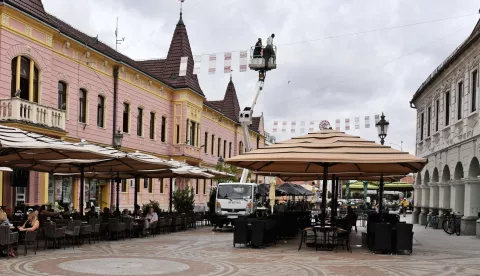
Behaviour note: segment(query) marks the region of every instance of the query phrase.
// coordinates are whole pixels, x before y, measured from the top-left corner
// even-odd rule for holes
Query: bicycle
[[[437,230],[439,222],[438,214],[433,214],[435,213],[430,212],[426,225],[425,224],[425,229],[427,229],[430,224],[430,227]]]
[[[447,234],[451,235],[455,233],[458,236],[460,236],[460,222],[453,211],[452,210],[448,210],[445,214],[445,220],[442,225],[443,229]]]

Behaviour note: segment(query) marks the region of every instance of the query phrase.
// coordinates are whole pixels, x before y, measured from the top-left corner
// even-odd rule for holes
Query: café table
[[[324,225],[317,225],[313,227],[315,234],[315,242],[316,250],[318,250],[317,236],[318,238],[317,232],[323,233],[323,244],[322,249],[325,250],[329,250],[327,251],[333,250],[334,241],[333,240],[333,234],[331,240],[327,238],[328,234],[333,232],[338,228],[335,226],[326,224]]]

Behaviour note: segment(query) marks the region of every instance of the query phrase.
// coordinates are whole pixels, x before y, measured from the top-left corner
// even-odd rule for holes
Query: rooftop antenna
[[[117,21],[115,33],[116,39],[116,50],[118,53],[118,45],[122,43],[121,42],[125,41],[125,37],[122,37],[122,39],[118,39],[118,18],[117,16]]]

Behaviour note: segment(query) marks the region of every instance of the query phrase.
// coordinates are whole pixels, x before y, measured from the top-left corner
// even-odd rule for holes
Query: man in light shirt
[[[273,38],[276,36],[273,34],[267,38],[267,44],[264,50],[263,57],[264,55],[265,61],[265,69],[268,70],[268,62],[271,56],[272,57],[273,57],[275,63],[275,54],[273,48]]]
[[[149,220],[150,224],[152,222],[158,221],[158,215],[155,211],[154,213],[154,209],[151,207],[150,209],[149,207],[149,213],[146,215],[146,219]]]

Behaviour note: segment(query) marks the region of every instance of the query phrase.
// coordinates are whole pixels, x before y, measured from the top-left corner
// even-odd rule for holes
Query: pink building
[[[242,153],[244,146],[239,119],[240,106],[232,79],[227,85],[224,100],[209,101],[199,84],[197,75],[193,74],[194,62],[186,28],[181,16],[174,31],[167,58],[142,61],[136,61],[117,52],[94,37],[88,36],[52,15],[45,12],[41,0],[0,0],[1,21],[0,36],[0,123],[75,142],[85,138],[91,144],[112,145],[114,131],[119,130],[124,133],[122,149],[126,151],[139,151],[165,158],[171,158],[201,167],[215,167],[219,156],[228,157]],[[15,171],[0,173],[0,205],[11,208],[22,201],[32,205],[56,202],[70,203],[74,209],[78,207],[80,181],[74,177],[60,177],[45,173]],[[163,209],[168,208],[170,183],[174,183],[174,188],[190,185],[195,189],[197,203],[206,202],[212,181],[185,179],[142,179],[137,193],[140,205],[151,200],[159,201]],[[85,183],[85,197],[102,208],[110,206],[113,190],[110,182],[88,179]],[[263,117],[256,117],[249,132],[253,148],[264,146]],[[125,180],[120,189],[120,208],[132,208],[134,195],[133,180]],[[183,56],[188,58],[186,76],[179,76],[180,60]]]

